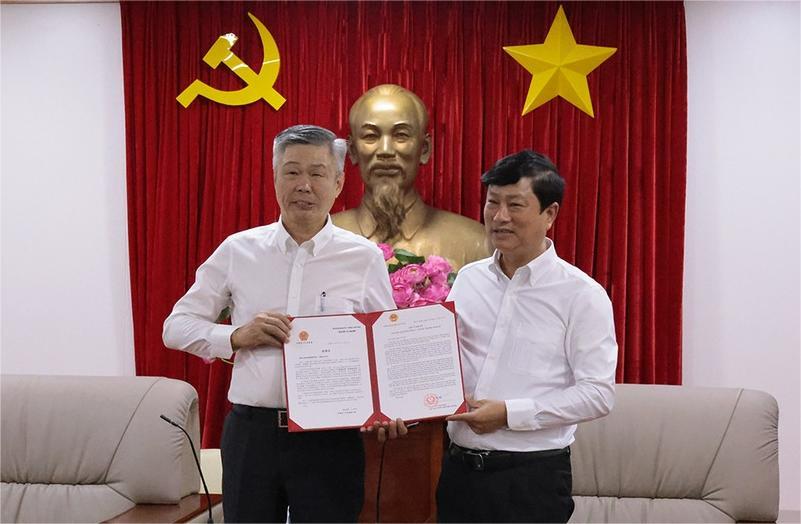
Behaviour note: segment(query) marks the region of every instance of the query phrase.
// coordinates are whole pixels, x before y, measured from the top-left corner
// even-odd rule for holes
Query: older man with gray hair
[[[325,128],[300,124],[280,132],[273,144],[274,187],[281,214],[279,221],[230,235],[197,270],[196,281],[176,305],[164,325],[164,345],[206,358],[235,358],[228,398],[234,406],[226,418],[222,440],[224,515],[227,522],[285,522],[288,506],[292,522],[356,522],[363,500],[363,449],[358,430],[288,433],[282,351],[291,329],[290,316],[367,312],[395,308],[382,252],[369,240],[334,226],[328,213],[344,185],[343,168],[347,144]],[[381,438],[405,433],[405,426],[392,424],[377,431]],[[231,306],[231,326],[214,323],[222,309]]]

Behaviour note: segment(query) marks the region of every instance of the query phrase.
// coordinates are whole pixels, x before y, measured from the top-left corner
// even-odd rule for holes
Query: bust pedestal
[[[379,504],[380,508],[379,517],[381,522],[436,522],[436,489],[440,473],[445,440],[444,421],[423,422],[418,426],[411,429],[406,437],[386,442]],[[364,438],[366,460],[365,479],[365,499],[359,522],[376,522],[376,499],[381,458],[381,445],[376,441],[375,434],[371,433]]]

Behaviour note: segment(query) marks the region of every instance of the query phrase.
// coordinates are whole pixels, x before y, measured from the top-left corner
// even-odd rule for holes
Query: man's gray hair
[[[334,133],[327,129],[318,126],[310,125],[294,125],[280,132],[275,138],[273,144],[273,170],[277,173],[279,159],[290,145],[305,145],[328,146],[331,153],[336,160],[337,175],[340,176],[344,171],[344,167],[347,150],[347,143],[345,139],[337,138]]]

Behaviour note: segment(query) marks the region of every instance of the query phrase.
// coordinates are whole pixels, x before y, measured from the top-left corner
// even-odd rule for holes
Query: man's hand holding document
[[[407,422],[441,418],[466,411],[454,305],[448,302],[414,308],[362,314],[299,317],[293,318],[290,339],[284,346],[284,364],[287,392],[289,431],[302,431],[341,428],[367,427],[399,419]]]

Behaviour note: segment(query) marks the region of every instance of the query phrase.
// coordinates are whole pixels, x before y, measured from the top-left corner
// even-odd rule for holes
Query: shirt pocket
[[[326,295],[321,295],[317,297],[315,311],[316,309],[317,314],[351,314],[356,313],[356,301],[342,296],[332,295],[328,294]]]
[[[514,338],[509,363],[510,371],[516,374],[528,376],[533,376],[545,378],[552,374],[559,367],[560,359],[564,358],[563,342],[527,334],[519,334]]]

